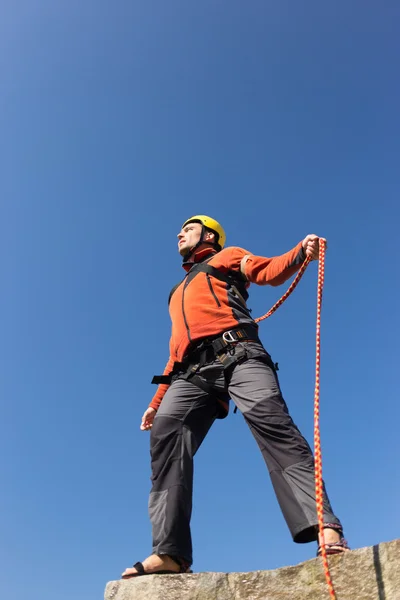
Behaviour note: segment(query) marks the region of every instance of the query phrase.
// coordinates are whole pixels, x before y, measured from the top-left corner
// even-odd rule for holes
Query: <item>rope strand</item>
[[[293,291],[295,289],[303,275],[307,267],[310,262],[310,258],[307,257],[301,267],[292,283],[285,294],[280,298],[266,314],[255,319],[255,322],[259,322],[267,318],[273,314],[283,303]]]
[[[336,600],[336,596],[329,569],[328,561],[325,544],[323,514],[323,490],[322,467],[322,457],[320,433],[320,365],[321,343],[321,316],[325,262],[326,239],[320,238],[317,293],[317,310],[316,333],[316,365],[315,380],[314,403],[314,444],[315,466],[315,489],[320,543],[321,553],[326,582],[329,590],[330,597],[334,600]]]
[[[316,503],[321,553],[326,582],[328,587],[330,596],[332,600],[336,600],[336,596],[329,569],[328,561],[325,544],[323,516],[323,490],[322,467],[322,460],[319,417],[320,413],[320,364],[321,342],[320,332],[321,328],[321,315],[323,288],[324,283],[326,242],[325,238],[319,238],[319,260],[318,269],[317,302],[316,339],[316,363],[315,380],[314,403],[314,444],[315,466],[315,487]],[[273,314],[283,303],[293,291],[296,287],[310,262],[310,258],[307,257],[287,291],[273,306],[267,313],[262,316],[255,319],[256,322],[260,322]]]

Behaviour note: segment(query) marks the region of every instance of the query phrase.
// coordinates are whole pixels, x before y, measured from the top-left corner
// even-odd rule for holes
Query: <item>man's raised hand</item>
[[[303,239],[302,245],[305,255],[312,260],[317,260],[319,257],[319,242],[320,238],[314,234],[309,234]]]

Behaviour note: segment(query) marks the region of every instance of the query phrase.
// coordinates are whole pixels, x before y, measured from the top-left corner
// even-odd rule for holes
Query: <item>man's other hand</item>
[[[156,410],[150,407],[145,411],[143,415],[140,427],[140,429],[144,431],[152,429],[151,428],[156,414]]]

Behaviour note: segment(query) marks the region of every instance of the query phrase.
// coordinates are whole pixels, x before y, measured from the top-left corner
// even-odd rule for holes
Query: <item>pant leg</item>
[[[178,556],[192,565],[192,546],[190,526],[192,508],[193,458],[216,417],[217,411],[216,400],[191,382],[178,379],[168,389],[157,412],[151,431],[150,447],[151,445],[152,488],[149,500],[149,510],[153,534],[153,553]]]
[[[283,514],[294,541],[300,543],[312,541],[317,539],[316,527],[318,523],[316,508],[314,474],[314,460],[311,449],[291,418],[283,398],[275,371],[271,366],[253,357],[234,367],[229,384],[229,392],[232,399],[242,413],[262,453],[269,470],[274,489]],[[324,522],[340,525],[340,520],[334,515],[324,487]]]

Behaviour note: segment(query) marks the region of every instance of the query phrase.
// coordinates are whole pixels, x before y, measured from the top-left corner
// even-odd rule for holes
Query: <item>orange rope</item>
[[[322,299],[324,280],[326,240],[320,237],[318,273],[317,312],[316,335],[316,370],[315,381],[314,404],[314,443],[315,465],[315,489],[321,552],[326,581],[328,586],[330,597],[335,600],[336,596],[329,570],[325,544],[323,516],[323,490],[322,467],[322,461],[319,420],[320,412],[319,406],[320,402],[320,336]]]
[[[319,408],[320,394],[320,338],[322,295],[323,291],[324,279],[326,240],[323,238],[319,238],[319,254],[317,304],[316,345],[316,368],[315,381],[314,404],[314,443],[315,465],[315,490],[321,553],[325,576],[331,599],[336,600],[335,592],[330,574],[325,545],[323,515],[323,495],[322,462],[319,418],[320,412]],[[269,317],[277,310],[293,291],[299,282],[310,262],[310,258],[306,258],[295,278],[285,294],[280,298],[268,312],[264,315],[255,319],[256,323]]]
[[[299,282],[305,271],[311,259],[307,257],[301,267],[292,283],[285,294],[281,297],[267,313],[255,319],[255,322],[259,322],[267,318],[273,314],[283,303],[293,291]]]

